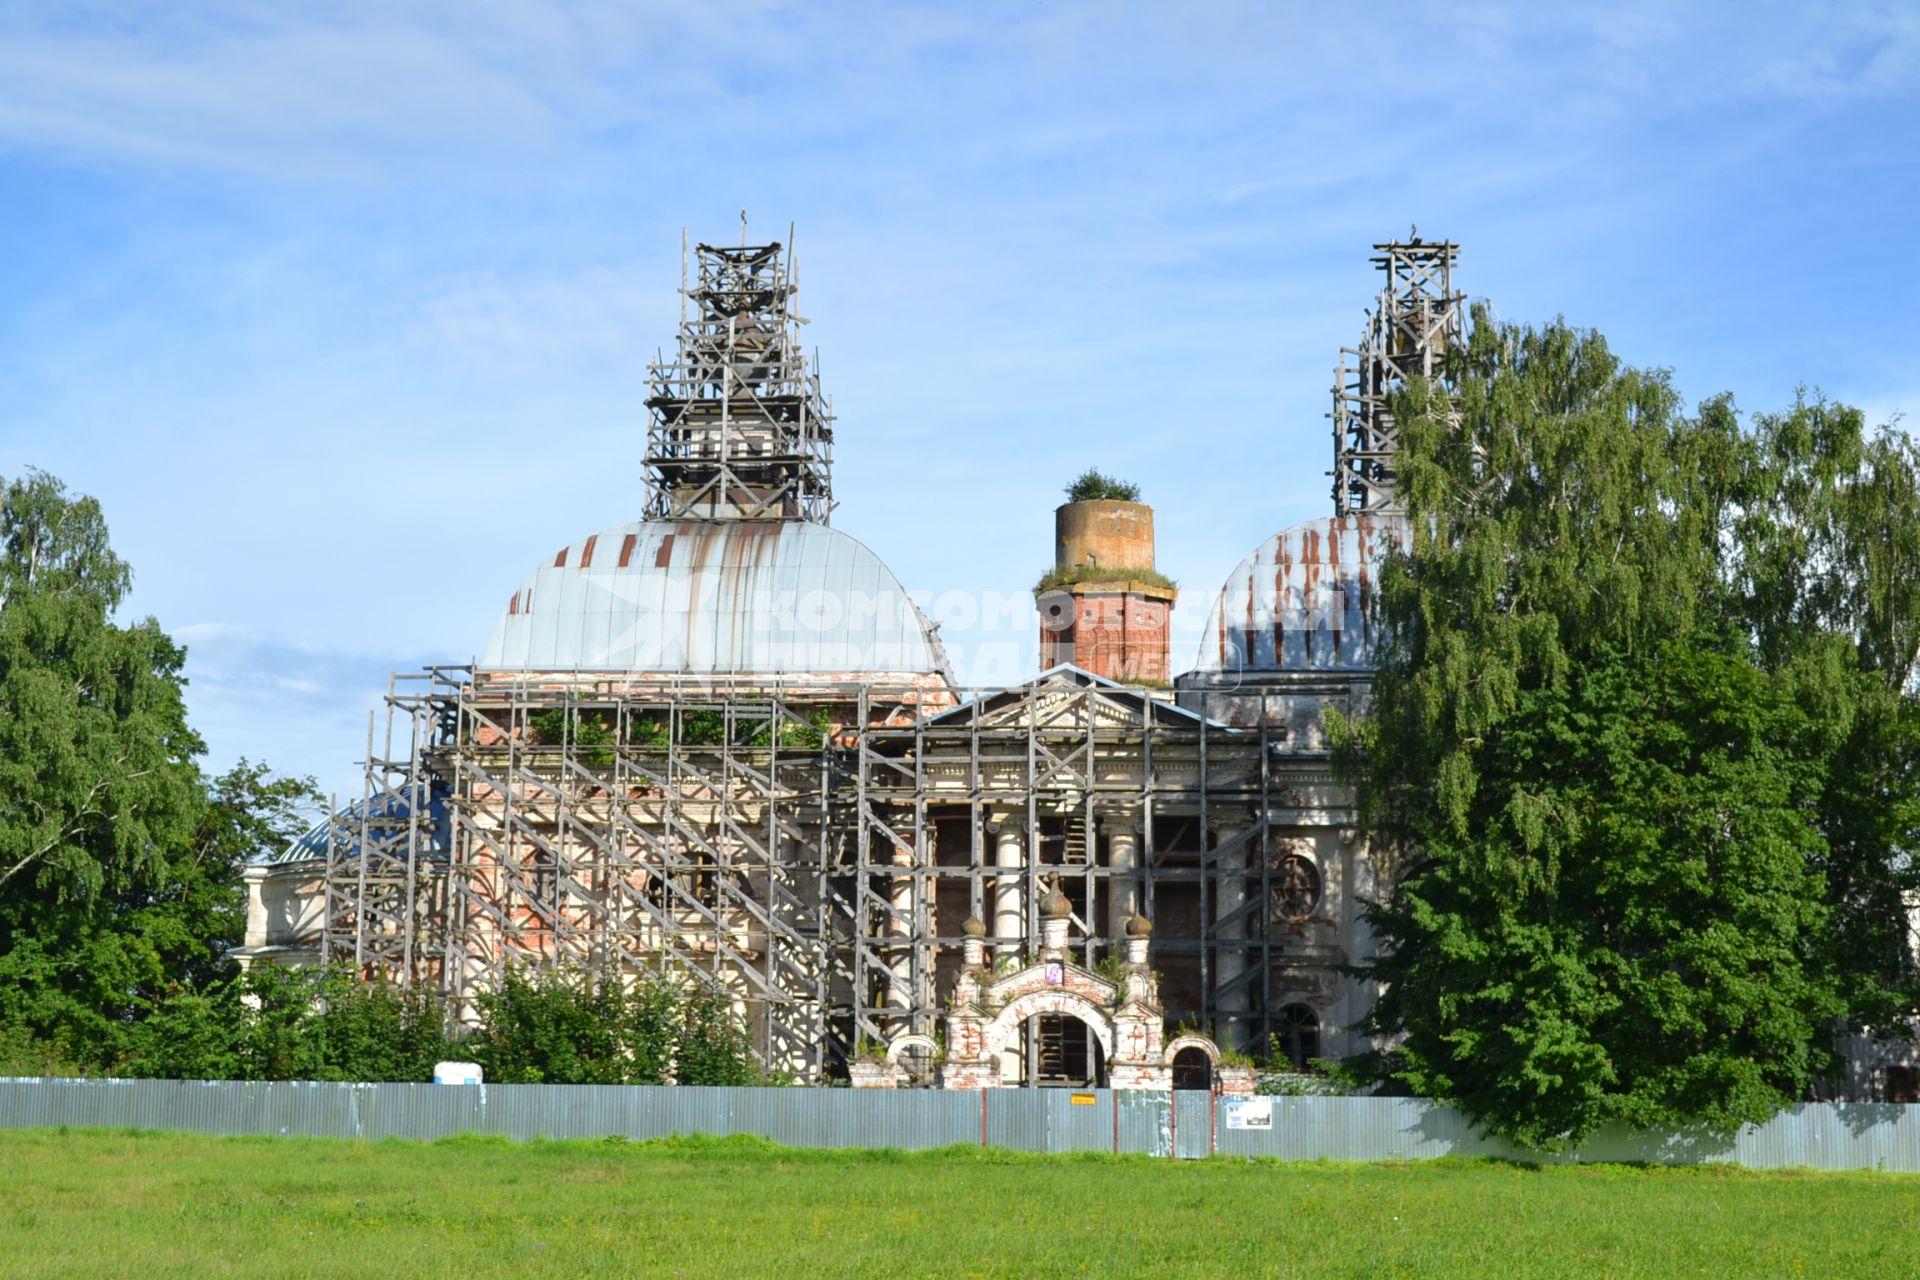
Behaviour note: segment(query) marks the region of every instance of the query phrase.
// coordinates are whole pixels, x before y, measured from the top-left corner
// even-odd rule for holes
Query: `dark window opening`
[[[1212,1064],[1207,1052],[1197,1047],[1181,1049],[1175,1056],[1172,1065],[1172,1087],[1177,1090],[1212,1090]]]
[[[937,1064],[933,1050],[922,1044],[911,1044],[899,1053],[898,1063],[905,1075],[909,1084],[914,1087],[930,1087],[936,1082]]]
[[[1089,1025],[1075,1016],[1062,1014],[1039,1014],[1023,1023],[1023,1046],[1026,1060],[1031,1066],[1031,1084],[1041,1087],[1089,1088],[1105,1086],[1105,1061],[1099,1042]]]
[[[1908,1066],[1891,1066],[1886,1069],[1885,1088],[1885,1102],[1902,1104],[1920,1103],[1920,1067]]]
[[[1309,1006],[1297,1003],[1284,1006],[1280,1012],[1280,1029],[1274,1034],[1276,1066],[1282,1058],[1297,1071],[1306,1071],[1313,1060],[1320,1057],[1320,1032],[1318,1015]]]

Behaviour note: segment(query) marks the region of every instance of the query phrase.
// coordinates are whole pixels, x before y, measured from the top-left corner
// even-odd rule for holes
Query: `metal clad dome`
[[[1369,670],[1374,665],[1372,616],[1379,566],[1392,544],[1405,539],[1406,527],[1401,517],[1355,514],[1310,520],[1275,535],[1234,568],[1216,599],[1201,644],[1196,671],[1214,673],[1267,670]]]
[[[262,850],[248,860],[251,865],[270,866],[325,860],[329,853],[330,830],[336,833],[332,838],[337,842],[333,852],[349,861],[359,856],[359,838],[362,821],[389,832],[400,828],[410,820],[411,804],[402,794],[395,793],[350,803],[330,817],[320,819],[302,835],[282,848]],[[428,796],[423,821],[432,837],[423,842],[424,856],[430,860],[441,861],[450,842],[450,819],[445,791],[437,786]]]
[[[525,580],[496,624],[479,664],[483,669],[541,672],[602,671],[657,674],[947,675],[947,663],[932,627],[884,564],[858,540],[824,525],[795,520],[635,522],[614,526],[567,548]]]

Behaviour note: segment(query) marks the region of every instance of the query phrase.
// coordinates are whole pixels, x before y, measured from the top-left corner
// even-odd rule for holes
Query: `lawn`
[[[251,1277],[727,1276],[787,1280],[808,1276],[1313,1276],[1913,1276],[1920,1273],[1920,1175],[1765,1173],[1729,1169],[1533,1168],[1494,1163],[1284,1164],[1225,1159],[1179,1163],[1113,1156],[1040,1157],[959,1149],[922,1154],[802,1152],[740,1139],[512,1144],[490,1139],[373,1142],[0,1130],[0,1273],[8,1276]]]

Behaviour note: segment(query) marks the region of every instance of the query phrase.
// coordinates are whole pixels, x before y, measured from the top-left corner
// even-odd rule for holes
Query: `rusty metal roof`
[[[479,667],[536,672],[604,671],[657,674],[946,675],[946,661],[931,625],[883,563],[859,541],[830,527],[806,521],[640,521],[616,526],[567,547],[525,580],[496,624]]]
[[[1405,539],[1405,521],[1398,516],[1344,515],[1307,521],[1275,535],[1239,564],[1228,577],[1213,605],[1195,668],[1201,672],[1231,672],[1249,670],[1367,670],[1373,665],[1373,612],[1379,565],[1391,543]]]

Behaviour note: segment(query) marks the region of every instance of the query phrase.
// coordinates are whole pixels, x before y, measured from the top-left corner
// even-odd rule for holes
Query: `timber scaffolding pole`
[[[1451,241],[1426,241],[1411,233],[1408,240],[1375,243],[1372,262],[1385,276],[1359,347],[1342,349],[1333,387],[1333,497],[1336,514],[1404,514],[1394,461],[1399,448],[1399,430],[1391,411],[1391,395],[1413,380],[1443,381],[1447,351],[1464,343],[1464,296],[1454,290],[1451,275],[1460,247]]]
[[[798,326],[807,322],[793,308],[798,286],[790,232],[788,242],[730,247],[695,245],[690,262],[683,232],[682,316],[673,356],[660,355],[650,366],[649,428],[643,468],[649,490],[645,514],[650,519],[710,518],[791,519],[827,524],[834,504],[831,488],[832,406],[798,338]]]
[[[1154,917],[1153,963],[1170,975],[1163,987],[1169,1021],[1200,1021],[1231,1045],[1256,1048],[1273,1028],[1269,1005],[1273,966],[1267,898],[1269,754],[1268,734],[1209,723],[1152,698],[1097,685],[974,690],[955,711],[900,726],[874,718],[858,736],[855,787],[861,834],[842,872],[861,892],[850,913],[863,930],[849,941],[858,1003],[850,1011],[857,1038],[883,1041],[903,1032],[935,1030],[965,945],[962,924],[970,915],[988,925],[987,946],[996,955],[1031,960],[1038,952],[1040,900],[1055,882],[1070,902],[1075,960],[1089,969],[1123,953],[1126,921],[1138,911]],[[914,938],[910,968],[899,963],[901,926]]]
[[[968,916],[989,922],[996,954],[1032,958],[1044,885],[1057,881],[1073,907],[1075,958],[1089,969],[1119,954],[1133,913],[1151,915],[1169,1022],[1200,1021],[1227,1044],[1256,1048],[1274,1028],[1268,870],[1270,747],[1265,731],[1231,730],[1134,691],[1066,683],[971,691],[748,679],[512,678],[442,667],[388,696],[392,746],[370,756],[362,813],[328,859],[327,944],[333,957],[432,984],[463,1014],[515,964],[631,973],[673,970],[725,995],[746,1017],[756,1055],[767,1065],[822,1079],[866,1042],[936,1030],[961,959]],[[349,837],[374,857],[348,856]]]
[[[391,675],[381,711],[369,713],[362,797],[349,811],[333,810],[329,825],[321,948],[324,963],[350,965],[356,973],[407,987],[445,988],[445,945],[448,938],[446,841],[439,825],[450,780],[444,772],[446,745],[453,735],[463,668],[431,667],[420,672]]]
[[[768,684],[621,678],[588,683],[483,680],[464,697],[452,831],[457,869],[454,892],[462,920],[454,998],[460,1003],[498,983],[511,965],[571,965],[626,973],[671,970],[726,996],[747,1014],[757,1055],[766,1063],[820,1073],[831,1043],[825,1019],[833,1003],[832,897],[824,881],[836,832],[829,811],[837,759],[829,738],[863,690],[812,686],[800,697]]]

